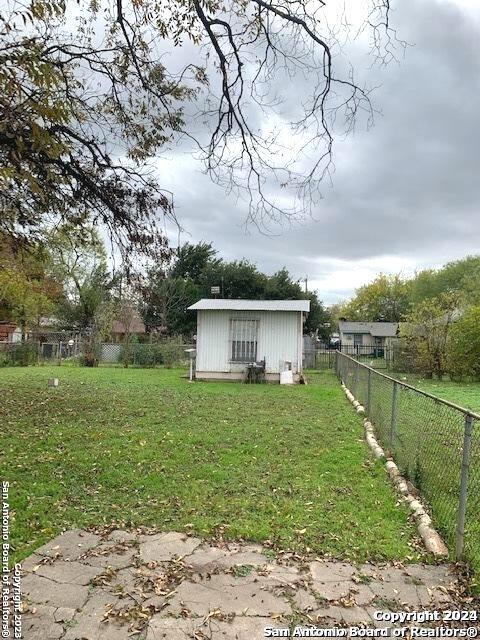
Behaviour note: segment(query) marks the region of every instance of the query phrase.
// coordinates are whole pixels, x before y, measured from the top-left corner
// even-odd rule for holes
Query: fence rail
[[[337,375],[365,407],[367,415],[374,425],[377,437],[385,451],[392,455],[402,473],[414,485],[430,508],[435,524],[458,559],[464,558],[480,573],[480,415],[397,380],[362,363],[357,359],[337,351],[335,358],[335,367]]]

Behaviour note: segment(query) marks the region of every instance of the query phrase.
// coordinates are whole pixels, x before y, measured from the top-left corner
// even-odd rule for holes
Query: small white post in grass
[[[52,378],[48,379],[48,386],[51,387],[58,387],[59,385],[59,379],[57,378]]]
[[[185,352],[188,353],[190,361],[189,380],[189,382],[193,382],[193,362],[196,355],[196,349],[194,348],[189,348],[191,349],[186,349]]]

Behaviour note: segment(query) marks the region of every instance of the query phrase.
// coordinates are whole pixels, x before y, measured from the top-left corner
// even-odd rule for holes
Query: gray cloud
[[[431,266],[478,251],[480,244],[480,126],[480,19],[455,4],[438,0],[405,0],[399,3],[393,19],[401,37],[415,45],[407,49],[405,59],[373,72],[366,70],[372,61],[354,48],[354,67],[374,85],[381,84],[374,96],[375,105],[383,110],[370,131],[359,130],[344,141],[337,141],[333,185],[324,184],[322,198],[312,217],[292,225],[272,228],[269,236],[252,227],[244,228],[247,204],[228,196],[200,172],[198,163],[183,149],[173,153],[170,159],[158,161],[162,185],[174,190],[178,216],[182,225],[190,233],[182,239],[213,241],[222,255],[229,259],[245,257],[256,262],[264,271],[273,272],[285,264],[296,278],[307,274],[323,299],[331,301],[350,295],[354,288],[380,271],[412,273],[415,269]],[[306,81],[298,79],[290,88],[294,95],[301,95]]]

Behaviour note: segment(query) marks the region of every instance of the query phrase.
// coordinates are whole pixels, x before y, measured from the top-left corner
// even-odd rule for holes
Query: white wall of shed
[[[285,361],[291,362],[294,373],[300,372],[302,364],[302,337],[303,325],[302,312],[286,312],[278,311],[256,312],[246,311],[242,312],[199,310],[197,314],[197,340],[196,371],[201,372],[239,372],[245,370],[245,363],[234,363],[230,361],[231,351],[230,320],[234,318],[250,318],[259,320],[257,342],[257,361],[262,360],[265,356],[267,373],[278,373],[283,370]]]

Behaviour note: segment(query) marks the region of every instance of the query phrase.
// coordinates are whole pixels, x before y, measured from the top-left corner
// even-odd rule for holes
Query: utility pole
[[[297,283],[304,282],[304,289],[305,293],[308,293],[308,276],[305,276],[305,278],[299,278],[297,281]]]

